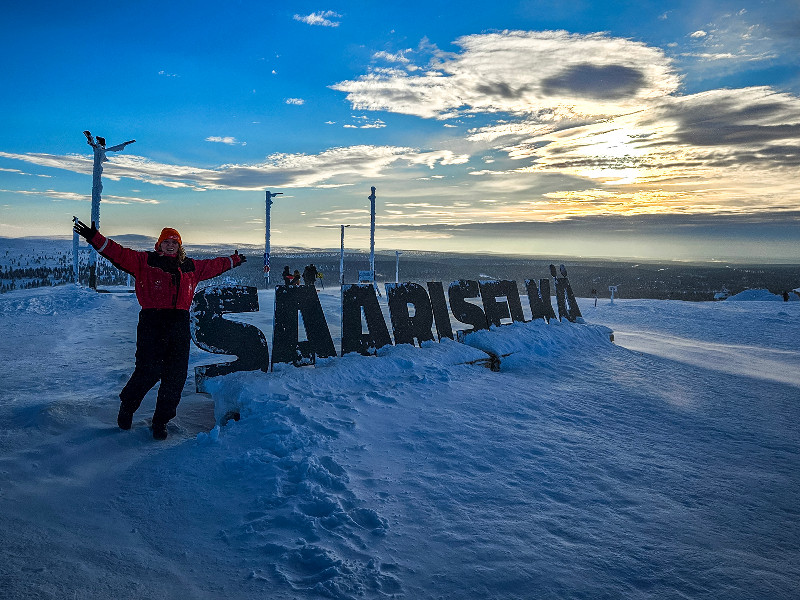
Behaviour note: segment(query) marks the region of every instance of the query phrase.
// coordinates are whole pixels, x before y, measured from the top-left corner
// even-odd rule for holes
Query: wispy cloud
[[[372,56],[376,59],[384,60],[389,62],[393,62],[406,64],[410,63],[410,59],[406,57],[407,53],[411,52],[411,49],[406,49],[400,51],[396,53],[392,53],[385,51],[378,51]]]
[[[340,23],[339,21],[333,21],[330,19],[337,19],[343,16],[333,11],[327,11],[313,12],[313,13],[306,15],[295,14],[293,18],[298,21],[315,26],[338,27]]]
[[[386,128],[386,123],[380,119],[371,119],[366,116],[354,116],[352,117],[356,124],[347,124],[343,125],[344,128],[375,129]]]
[[[305,104],[305,100],[300,98],[285,98],[285,103],[289,105],[295,105],[300,106]]]
[[[359,126],[360,128],[365,129],[373,129],[386,128],[386,124],[382,120],[378,119],[373,121],[365,123]]]
[[[35,190],[14,190],[0,189],[0,193],[17,194],[27,196],[44,197],[49,198],[55,201],[70,201],[91,202],[91,195],[77,193],[52,190],[41,191]],[[105,195],[101,198],[103,203],[112,204],[160,204],[158,200],[144,198],[110,195]]]
[[[247,142],[239,142],[235,137],[229,136],[210,136],[206,138],[205,137],[205,141],[216,143],[222,143],[228,145],[236,145],[245,146]]]
[[[446,150],[425,151],[404,147],[362,145],[329,149],[318,154],[272,154],[263,163],[242,165],[228,164],[212,169],[160,163],[136,156],[117,156],[105,166],[104,177],[112,180],[126,178],[174,188],[250,190],[263,188],[265,184],[289,187],[316,187],[347,184],[365,179],[383,177],[387,169],[395,165],[432,168],[437,165],[464,164],[469,157]],[[88,174],[92,173],[92,159],[80,155],[18,154],[0,152],[0,157],[18,160],[38,165]]]
[[[760,68],[782,55],[794,58],[794,53],[786,48],[798,43],[796,33],[788,38],[772,31],[772,25],[779,30],[785,26],[776,20],[786,16],[782,11],[767,11],[766,17],[758,22],[753,20],[746,10],[741,10],[735,13],[723,12],[701,28],[689,33],[689,45],[677,56],[689,73],[700,77],[711,74],[715,76],[738,72],[751,68]]]
[[[5,172],[14,173],[22,175],[31,176],[43,177],[44,178],[51,177],[50,175],[42,174],[35,174],[27,173],[23,171],[18,169],[0,168],[0,171]]]

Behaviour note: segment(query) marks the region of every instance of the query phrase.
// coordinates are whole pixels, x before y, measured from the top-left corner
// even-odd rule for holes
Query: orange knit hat
[[[161,243],[165,240],[170,239],[176,240],[178,244],[182,244],[181,237],[178,231],[172,228],[167,227],[162,229],[161,233],[155,246],[155,250],[160,250]]]

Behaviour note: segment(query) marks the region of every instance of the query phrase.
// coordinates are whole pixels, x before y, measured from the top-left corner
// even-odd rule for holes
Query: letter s
[[[234,355],[238,357],[236,361],[195,367],[196,389],[198,393],[206,392],[205,383],[208,378],[224,375],[238,371],[255,370],[269,371],[269,351],[267,341],[262,331],[253,325],[234,322],[223,318],[224,313],[257,312],[259,308],[257,288],[249,286],[229,286],[227,287],[209,287],[198,291],[195,295],[192,307],[191,327],[193,340],[198,347],[211,353]]]

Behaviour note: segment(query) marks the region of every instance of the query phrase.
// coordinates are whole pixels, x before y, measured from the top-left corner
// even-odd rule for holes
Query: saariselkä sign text
[[[341,354],[373,355],[381,347],[393,344],[417,344],[434,339],[433,326],[439,339],[454,338],[451,317],[471,328],[457,332],[459,336],[494,325],[501,326],[503,319],[525,322],[517,282],[508,280],[475,281],[458,279],[448,286],[446,299],[442,282],[428,282],[426,288],[416,283],[385,283],[394,343],[382,314],[374,284],[351,284],[342,286],[342,307]],[[316,358],[329,358],[337,355],[324,313],[315,287],[278,285],[275,289],[274,321],[271,358],[266,337],[257,327],[224,319],[223,314],[259,311],[257,288],[248,286],[208,287],[196,293],[192,309],[192,337],[197,346],[209,352],[238,356],[235,361],[195,367],[196,391],[204,393],[206,381],[210,378],[244,370],[269,371],[274,363],[312,364]],[[525,285],[533,319],[553,320],[556,315],[551,303],[550,280],[546,278],[538,281],[526,278]],[[581,316],[563,264],[559,274],[552,264],[550,270],[554,281],[559,319],[578,320]],[[302,316],[307,339],[300,341],[298,314]],[[480,299],[482,307],[467,299]],[[362,313],[367,331],[362,330]]]

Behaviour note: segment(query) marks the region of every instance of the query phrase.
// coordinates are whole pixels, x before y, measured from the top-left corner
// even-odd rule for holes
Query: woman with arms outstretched
[[[162,440],[167,438],[167,424],[175,415],[187,376],[191,336],[189,321],[189,311],[197,284],[204,280],[210,279],[245,262],[246,257],[236,252],[230,256],[211,259],[191,259],[186,256],[179,233],[173,228],[163,228],[153,251],[137,251],[124,247],[99,233],[94,224],[90,228],[78,220],[73,229],[116,266],[134,277],[136,297],[141,307],[137,329],[137,345],[134,372],[120,394],[121,403],[118,416],[118,426],[126,431],[132,427],[133,414],[139,407],[145,395],[160,381],[157,402],[152,422],[153,438]]]

